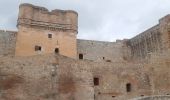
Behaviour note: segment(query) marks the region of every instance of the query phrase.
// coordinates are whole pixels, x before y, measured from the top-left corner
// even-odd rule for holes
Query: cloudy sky
[[[114,41],[117,39],[131,38],[132,37],[153,26],[158,23],[158,20],[162,17],[168,14],[170,14],[170,0],[0,0],[0,29],[4,29],[17,30],[16,25],[18,11],[18,7],[20,3],[31,3],[35,5],[47,7],[49,10],[56,9],[71,9],[77,11],[79,14],[79,29],[78,38],[84,39],[88,39],[106,41]]]

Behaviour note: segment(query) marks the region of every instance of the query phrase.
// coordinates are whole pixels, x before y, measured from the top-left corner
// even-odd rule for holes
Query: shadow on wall
[[[17,100],[15,98],[17,97],[16,93],[19,86],[24,83],[25,80],[21,77],[16,75],[10,74],[4,74],[0,73],[0,91],[1,95],[0,96],[0,100],[2,99],[3,100]]]

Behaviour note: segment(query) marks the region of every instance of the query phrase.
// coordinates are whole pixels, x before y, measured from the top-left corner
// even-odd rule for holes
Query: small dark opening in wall
[[[55,48],[55,53],[58,54],[59,52],[59,48]]]
[[[42,47],[41,49],[41,46],[35,46],[35,51],[41,51]]]
[[[106,62],[111,62],[111,60],[106,60]]]
[[[142,98],[144,95],[141,95]]]
[[[115,98],[117,96],[112,96],[112,98]]]
[[[48,38],[52,38],[52,34],[48,34]]]
[[[127,92],[131,92],[131,85],[132,84],[128,83],[126,85],[126,90]]]
[[[170,95],[170,94],[166,94],[169,95]]]
[[[95,77],[94,76],[93,83],[94,81],[94,86],[98,86],[99,84],[99,78]]]
[[[105,57],[103,57],[103,60],[105,60]]]
[[[79,59],[83,59],[83,54],[79,54]]]

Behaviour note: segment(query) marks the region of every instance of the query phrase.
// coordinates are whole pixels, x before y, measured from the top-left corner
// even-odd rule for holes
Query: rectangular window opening
[[[52,34],[48,34],[48,38],[52,38]]]
[[[126,90],[127,92],[131,92],[131,85],[132,84],[128,83],[126,85]]]
[[[79,54],[79,59],[83,59],[83,54]]]
[[[99,84],[99,78],[95,77],[93,80],[94,82],[94,86],[98,86]]]
[[[41,49],[41,46],[35,46],[35,51],[41,51],[42,47]]]
[[[59,54],[59,48],[55,48],[55,53],[58,54]]]

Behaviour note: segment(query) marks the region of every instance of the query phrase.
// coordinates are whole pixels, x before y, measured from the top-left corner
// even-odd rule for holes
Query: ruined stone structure
[[[29,4],[21,4],[19,8],[18,26],[18,32],[8,31],[0,31],[0,100],[170,100],[170,72],[169,74],[170,66],[170,14],[159,20],[159,24],[131,39],[123,40],[118,40],[115,42],[98,41],[77,39],[78,29],[78,15],[75,11],[69,10],[55,10],[49,11],[45,8],[36,6]]]
[[[131,49],[132,53],[132,57],[135,58],[141,58],[143,59],[147,57],[152,53],[155,53],[162,52],[166,51],[170,49],[170,35],[169,28],[170,28],[169,24],[170,18],[169,20],[170,16],[170,15],[168,15],[163,18],[159,20],[159,24],[140,34],[133,38],[129,40],[129,45]]]
[[[58,10],[57,9],[50,12],[45,8],[41,7],[37,7],[30,4],[24,4],[20,5],[20,10],[18,20],[18,30],[19,30],[17,35],[16,48],[15,55],[18,56],[30,56],[43,53],[44,54],[53,53],[54,51],[59,52],[61,53],[59,54],[65,55],[72,58],[76,58],[77,54],[77,47],[76,43],[77,29],[78,28],[77,23],[78,23],[77,19],[78,15],[76,12],[69,10],[68,11]],[[41,52],[35,52],[36,47],[40,49]]]

